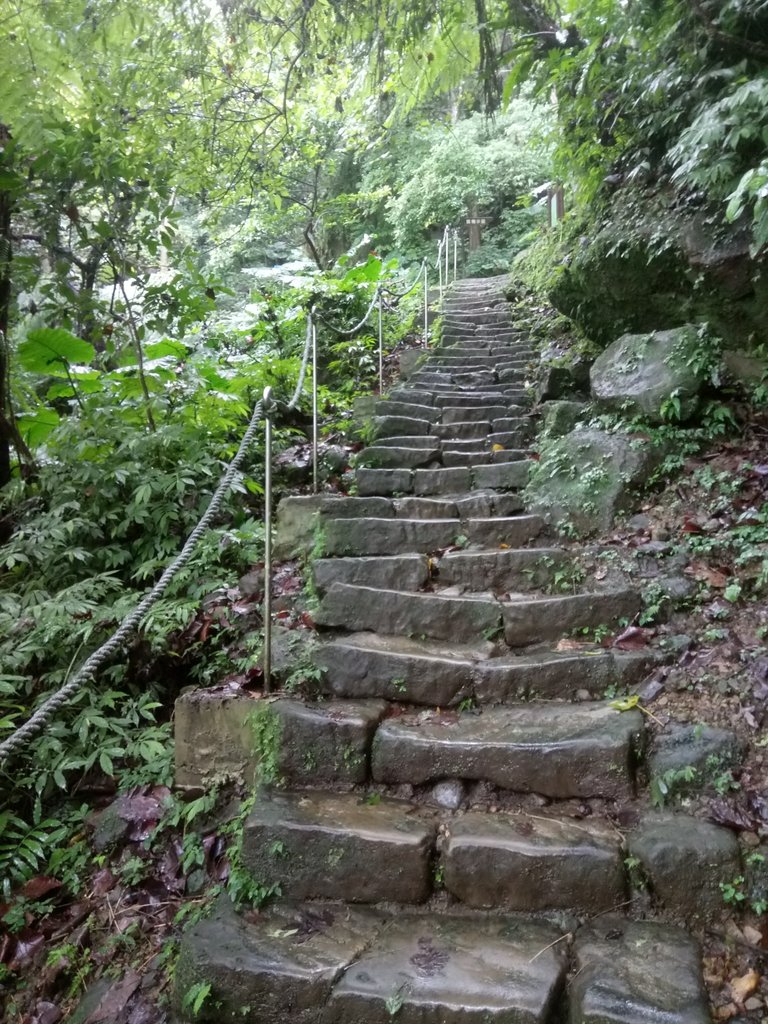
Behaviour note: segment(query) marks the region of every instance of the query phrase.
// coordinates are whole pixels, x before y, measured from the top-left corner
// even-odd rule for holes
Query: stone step
[[[463,534],[464,526],[459,519],[398,519],[361,517],[356,519],[329,519],[324,522],[323,531],[322,554],[326,556],[355,555],[382,555],[408,553],[426,553],[451,546]]]
[[[464,407],[477,408],[485,405],[496,408],[501,407],[507,409],[506,416],[512,415],[517,407],[517,400],[513,397],[498,393],[463,391],[453,390],[449,392],[438,392],[434,394],[434,406],[438,408],[460,408]]]
[[[395,401],[388,399],[382,399],[376,403],[375,410],[377,416],[387,417],[391,416],[419,420],[425,420],[432,422],[439,418],[439,413],[431,404],[425,405],[415,403]]]
[[[494,421],[492,425],[492,432],[487,436],[486,443],[492,447],[498,445],[505,449],[512,449],[519,448],[529,440],[532,432],[532,426],[530,422],[521,418],[520,424],[516,429],[497,432],[494,429],[498,421]]]
[[[414,815],[409,804],[385,799],[374,805],[363,801],[355,794],[311,792],[261,791],[243,828],[241,852],[242,867],[266,888],[279,887],[282,896],[291,899],[340,899],[356,903],[396,902],[421,903],[429,897],[432,886],[430,864],[436,833],[436,822]]]
[[[387,590],[335,582],[322,599],[315,613],[315,623],[320,626],[342,628],[354,632],[367,631],[456,641],[462,643],[476,642],[501,630],[501,605],[490,595],[456,596],[428,593],[414,593],[397,590]]]
[[[621,653],[598,648],[581,652],[542,651],[499,657],[493,643],[488,641],[473,645],[449,644],[361,631],[322,645],[314,655],[314,662],[326,670],[319,685],[322,693],[345,699],[383,698],[431,706],[449,707],[471,698],[482,704],[506,704],[528,699],[573,699],[581,690],[594,698],[602,695],[607,687],[629,688],[645,676],[658,658],[653,651]]]
[[[355,473],[359,496],[364,496],[408,494],[412,492],[414,475],[412,471],[407,469],[379,469],[357,468]]]
[[[488,551],[449,551],[436,560],[436,582],[440,585],[459,585],[473,591],[487,590],[496,593],[541,589],[549,584],[558,568],[568,563],[572,556],[561,548],[529,548]]]
[[[493,464],[503,457],[505,461],[522,460],[526,458],[528,452],[522,451],[492,451],[487,448],[480,450],[458,450],[454,448],[452,440],[444,440],[442,444],[442,462],[445,467],[462,466],[476,467]]]
[[[323,593],[334,583],[358,584],[370,587],[379,587],[387,589],[418,590],[428,582],[430,575],[427,556],[415,554],[402,554],[386,556],[342,557],[338,558],[318,559],[312,563],[312,574],[317,591]]]
[[[598,915],[624,902],[626,885],[621,838],[617,831],[604,823],[578,822],[523,813],[514,815],[475,813],[470,812],[447,822],[441,857],[446,890],[462,902],[474,908],[536,913],[542,911],[565,910]]]
[[[426,469],[419,469],[414,472],[413,487],[414,494],[422,495],[458,494],[472,490],[472,479],[469,467],[452,467],[450,468]]]
[[[449,778],[484,781],[517,792],[532,792],[556,799],[600,797],[610,799],[627,799],[634,794],[634,764],[643,729],[643,716],[637,709],[621,713],[601,703],[530,704],[484,709],[479,713],[437,712],[427,717],[414,713],[383,721],[375,734],[371,754],[371,769],[375,781],[392,785],[406,784],[419,785]]]
[[[473,474],[473,485],[478,488],[484,488],[502,490],[519,490],[525,487],[528,481],[531,465],[530,460],[504,461],[492,465],[475,467]]]
[[[562,596],[528,597],[503,602],[504,637],[511,648],[524,647],[534,643],[556,640],[577,629],[594,629],[601,626],[614,627],[633,618],[640,611],[641,599],[637,590],[611,590]]]
[[[200,1024],[287,1024],[385,1024],[394,1019],[403,1024],[550,1024],[565,980],[568,964],[564,930],[544,921],[516,916],[487,919],[455,914],[437,915],[415,911],[392,913],[337,904],[281,904],[258,914],[237,914],[229,901],[221,900],[210,914],[184,931],[175,976],[174,1009],[178,1020]],[[186,995],[202,982],[210,986],[209,996],[194,1017],[183,1006]],[[684,1024],[704,1024],[697,1018],[662,1017],[646,1011],[642,1019],[652,1024],[681,1019]],[[593,1016],[587,1017],[591,987],[582,985],[586,1020],[593,1024]],[[634,1018],[618,1015],[619,1024],[634,1024]],[[692,994],[686,987],[680,999]]]
[[[470,420],[452,420],[446,423],[437,423],[433,425],[432,432],[433,436],[442,439],[485,439],[491,431],[491,424],[489,420]]]
[[[427,435],[406,436],[395,435],[391,436],[376,438],[375,447],[390,447],[429,450],[441,447],[441,441],[433,436]]]
[[[400,384],[389,392],[388,401],[403,402],[409,404],[413,403],[421,405],[431,406],[435,405],[433,392],[425,389],[420,389],[403,384]]]
[[[432,446],[415,448],[392,447],[373,445],[358,453],[355,460],[356,466],[387,469],[394,468],[406,468],[410,469],[426,466],[433,462],[440,463],[440,449],[433,441]]]
[[[429,434],[435,416],[434,414],[429,418],[420,419],[406,416],[393,416],[375,415],[371,420],[374,437],[378,439],[398,435],[423,436]]]
[[[440,421],[443,425],[451,423],[477,421],[488,423],[493,420],[507,417],[507,407],[503,405],[492,405],[482,404],[474,406],[443,406]]]

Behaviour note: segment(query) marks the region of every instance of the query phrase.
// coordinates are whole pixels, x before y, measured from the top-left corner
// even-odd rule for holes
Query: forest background
[[[759,0],[563,0],[471,0],[260,3],[145,0],[127,9],[112,0],[1,0],[0,29],[5,66],[0,99],[0,739],[14,730],[114,629],[172,558],[207,504],[265,385],[285,401],[296,383],[310,305],[341,330],[360,320],[380,280],[402,289],[448,223],[462,227],[475,207],[489,221],[482,247],[461,261],[465,275],[514,272],[517,290],[581,351],[596,352],[624,331],[707,319],[720,343],[764,356],[768,235],[768,4]],[[64,896],[77,901],[93,880],[84,829],[97,801],[118,792],[156,792],[172,783],[170,712],[179,688],[237,675],[258,682],[260,635],[238,623],[236,583],[263,556],[263,453],[257,443],[216,524],[123,654],[73,700],[3,773],[5,805],[0,814],[0,862],[7,925],[13,935],[32,933]],[[376,387],[375,331],[365,329],[349,339],[327,327],[321,329],[321,405],[326,442],[325,487],[344,487],[354,398]],[[206,802],[181,803],[166,790],[151,837],[180,831],[179,876],[210,866],[211,856],[190,824]],[[389,351],[419,338],[418,295],[385,313]],[[308,405],[278,419],[278,443],[291,450],[307,441]],[[555,229],[543,224],[542,186],[563,185],[569,214]],[[85,982],[73,953],[52,958],[73,994]],[[767,385],[758,375],[750,400],[764,403]],[[128,860],[125,879],[149,870]],[[19,975],[6,958],[0,972]]]

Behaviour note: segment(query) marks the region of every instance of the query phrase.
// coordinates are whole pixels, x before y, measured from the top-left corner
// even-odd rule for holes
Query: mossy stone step
[[[431,404],[425,405],[416,403],[397,401],[389,399],[381,399],[375,406],[375,417],[401,417],[432,422],[439,418],[439,412]]]
[[[507,413],[507,407],[503,405],[492,405],[483,404],[475,406],[443,406],[440,421],[442,425],[460,422],[464,423],[474,421],[490,424],[493,420],[505,417]]]
[[[241,850],[242,866],[265,887],[279,887],[282,895],[291,899],[341,899],[357,903],[395,902],[420,903],[426,901],[432,889],[431,860],[437,826],[433,820],[420,819],[406,802],[384,800],[372,805],[351,794],[276,791],[259,793],[244,826]]]
[[[568,967],[566,943],[558,941],[564,933],[551,923],[517,916],[487,920],[455,914],[438,916],[413,910],[395,914],[337,903],[282,903],[256,915],[236,912],[229,901],[221,899],[211,915],[184,931],[175,977],[174,1007],[178,1020],[198,1024],[325,1024],[390,1024],[394,1016],[400,1024],[550,1024]],[[186,1016],[183,1006],[185,995],[197,984],[210,984],[210,994],[194,1018]]]
[[[516,703],[526,699],[574,699],[577,693],[585,691],[594,698],[601,696],[608,686],[630,687],[641,679],[660,658],[654,651],[622,653],[598,648],[581,652],[540,651],[500,657],[490,641],[464,645],[367,632],[359,632],[321,645],[314,654],[314,661],[325,670],[319,685],[321,692],[339,698],[354,699],[375,697],[427,706],[451,707],[470,697],[481,704],[494,705]]]
[[[376,414],[371,421],[374,436],[378,439],[399,435],[428,435],[435,417],[425,418],[418,418],[402,415],[382,415]]]
[[[417,785],[449,778],[481,780],[518,792],[532,792],[556,799],[599,797],[624,800],[634,794],[634,760],[643,728],[642,714],[638,711],[619,712],[602,703],[566,704],[530,704],[498,709],[483,709],[481,713],[409,714],[382,722],[374,737],[371,759],[373,779],[393,786],[407,782]]]

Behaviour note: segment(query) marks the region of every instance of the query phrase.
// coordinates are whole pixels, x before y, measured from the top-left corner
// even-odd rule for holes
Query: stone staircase
[[[699,1024],[709,1019],[697,943],[687,931],[667,921],[640,919],[650,907],[648,894],[633,887],[625,861],[629,849],[653,890],[655,864],[665,879],[677,864],[681,881],[697,861],[674,817],[653,819],[659,843],[633,846],[617,825],[619,809],[641,805],[645,721],[639,709],[619,712],[600,698],[607,687],[628,688],[648,671],[654,653],[564,649],[557,642],[576,628],[618,625],[634,617],[641,603],[633,588],[596,582],[570,594],[551,592],[552,578],[570,556],[547,537],[544,521],[522,508],[531,426],[524,380],[534,350],[511,323],[502,279],[457,282],[445,302],[442,344],[428,353],[415,373],[377,405],[373,441],[358,460],[358,497],[323,500],[312,574],[321,599],[315,620],[326,636],[315,658],[324,670],[317,704],[286,697],[272,703],[279,738],[273,755],[284,786],[258,791],[242,837],[242,866],[258,884],[282,897],[262,912],[237,912],[228,902],[184,934],[177,975],[177,1004],[196,982],[212,986],[195,1021],[314,1024],[547,1024],[564,1021],[595,1024]],[[231,713],[242,722],[249,700],[232,698]],[[247,732],[227,741],[247,755]],[[669,897],[669,917],[686,908]]]

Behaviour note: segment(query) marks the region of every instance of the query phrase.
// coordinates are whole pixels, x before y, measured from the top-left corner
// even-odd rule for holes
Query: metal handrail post
[[[379,367],[379,394],[383,394],[383,292],[379,286],[378,295],[378,345]]]
[[[450,236],[449,231],[449,227],[446,225],[444,236],[445,262],[445,283],[447,288],[449,281],[449,240]]]
[[[272,622],[272,426],[270,406],[271,387],[265,387],[263,394],[263,405],[265,417],[265,513],[264,517],[265,531],[264,580],[263,621],[263,670],[264,692],[269,694],[271,686]]]
[[[443,288],[442,257],[442,239],[438,244],[438,252],[437,265],[439,280],[439,296],[442,301]]]
[[[318,493],[318,363],[317,340],[317,329],[310,311],[310,326],[312,342],[312,412],[313,422],[312,445],[313,475],[313,492]]]
[[[458,245],[458,233],[457,229],[453,229],[453,280],[456,281],[457,277],[457,267]]]
[[[429,293],[428,282],[428,267],[426,259],[424,262],[424,331],[423,344],[425,348],[428,347],[429,338],[428,329],[429,325],[428,318],[428,297]]]

